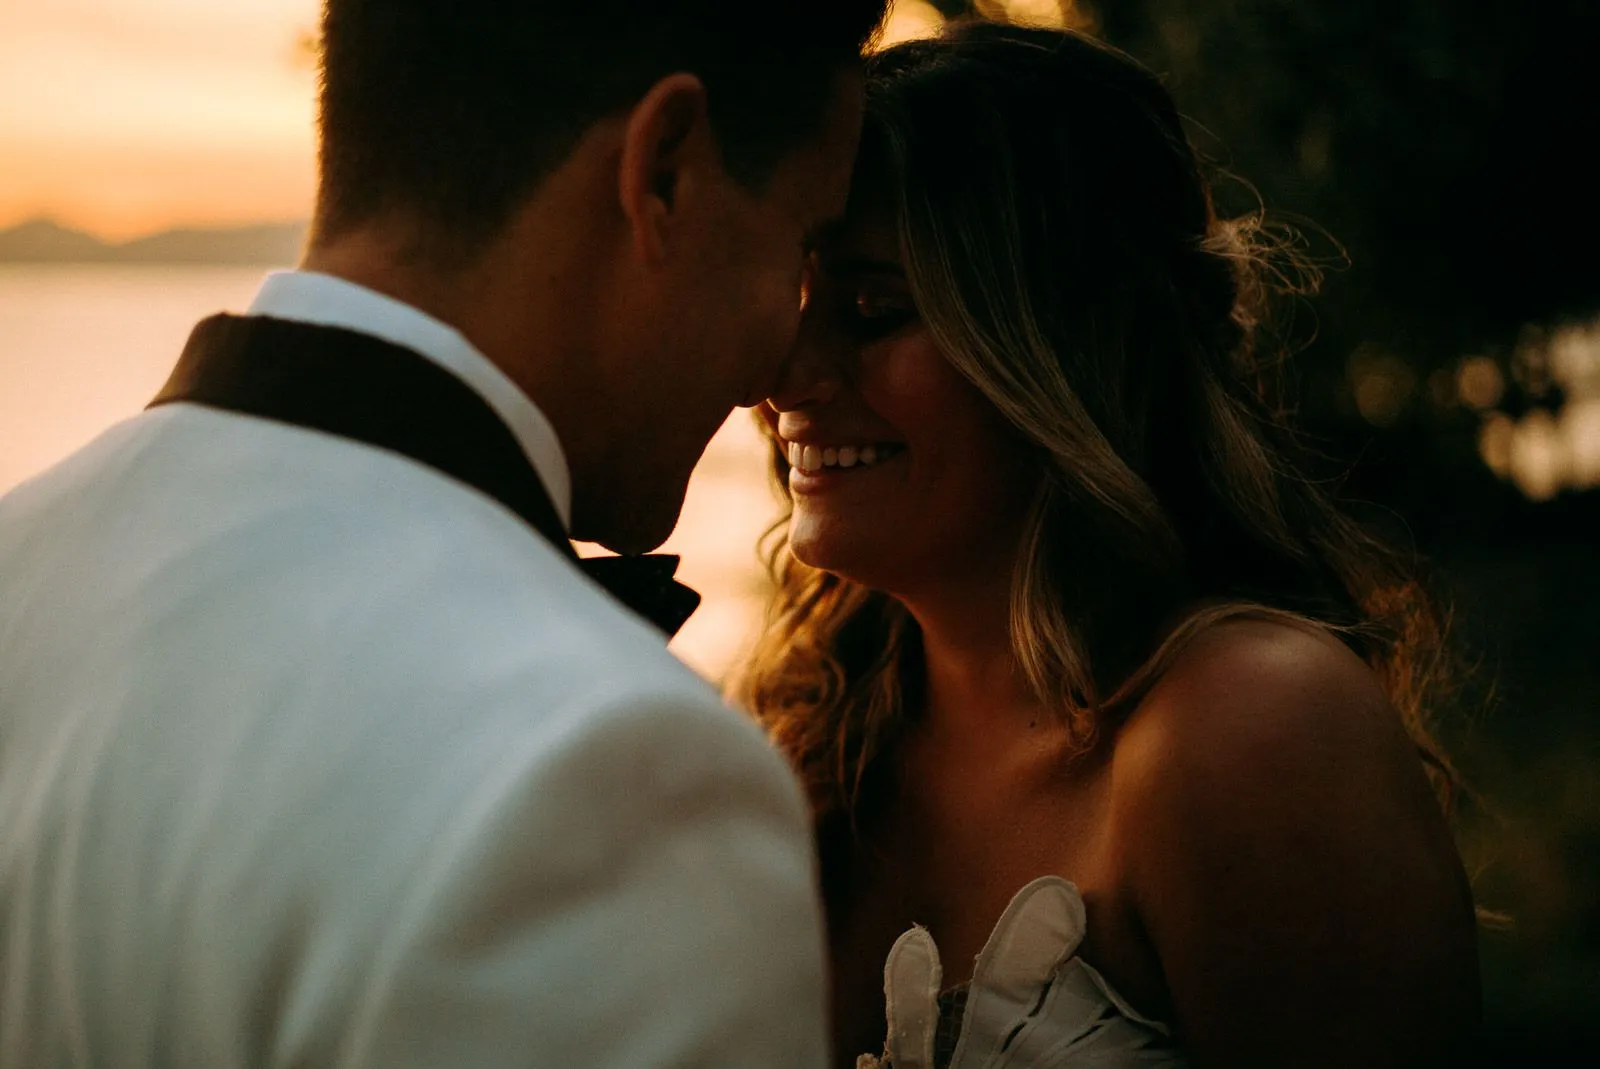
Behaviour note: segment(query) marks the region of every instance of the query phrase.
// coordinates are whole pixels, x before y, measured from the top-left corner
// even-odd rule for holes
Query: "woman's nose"
[[[843,385],[836,339],[829,339],[819,319],[809,308],[802,319],[795,345],[779,370],[769,404],[773,410],[780,412],[794,410],[810,405],[825,404],[836,398]]]

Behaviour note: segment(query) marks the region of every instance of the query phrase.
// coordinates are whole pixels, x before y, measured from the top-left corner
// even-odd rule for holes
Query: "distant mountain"
[[[120,244],[107,243],[88,233],[65,227],[47,219],[37,219],[0,231],[0,263],[81,263],[263,265],[291,265],[299,259],[307,229],[304,223],[268,224],[221,229],[174,229]]]
[[[106,260],[111,248],[90,234],[61,227],[52,221],[40,219],[27,222],[7,230],[0,231],[0,261],[23,262],[61,262]]]

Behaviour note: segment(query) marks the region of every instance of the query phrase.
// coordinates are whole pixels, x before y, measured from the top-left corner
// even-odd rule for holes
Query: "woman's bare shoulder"
[[[1113,749],[1114,807],[1122,817],[1143,823],[1150,820],[1195,823],[1184,831],[1204,837],[1225,832],[1211,820],[1235,810],[1248,811],[1260,822],[1276,811],[1289,820],[1328,819],[1345,828],[1357,814],[1347,808],[1347,795],[1389,808],[1389,815],[1443,823],[1415,748],[1374,670],[1332,634],[1293,622],[1242,617],[1215,625],[1191,640],[1119,730]]]
[[[1232,762],[1250,756],[1255,746],[1306,748],[1325,754],[1327,745],[1399,746],[1410,753],[1408,740],[1375,672],[1335,635],[1306,624],[1270,618],[1242,617],[1212,625],[1189,641],[1121,728],[1117,745],[1119,756],[1149,760],[1151,747],[1183,762]],[[1197,741],[1205,739],[1204,747],[1169,750],[1171,744]]]
[[[1421,1056],[1465,1026],[1475,1009],[1476,987],[1472,911],[1454,844],[1406,731],[1374,671],[1332,635],[1287,622],[1243,618],[1211,627],[1190,643],[1120,730],[1113,749],[1112,825],[1123,877],[1166,976],[1174,1009],[1191,1044],[1221,1056],[1272,1036],[1290,1060],[1321,1045],[1325,1056],[1387,1064],[1386,1035]]]

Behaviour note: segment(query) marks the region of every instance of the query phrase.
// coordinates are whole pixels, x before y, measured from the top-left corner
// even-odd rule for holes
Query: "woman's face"
[[[992,404],[946,360],[920,318],[904,274],[895,229],[887,210],[853,210],[842,232],[817,256],[796,348],[766,413],[791,464],[789,488],[794,505],[788,540],[796,557],[805,563],[893,593],[909,595],[974,578],[1008,577],[1037,476],[1032,451]]]

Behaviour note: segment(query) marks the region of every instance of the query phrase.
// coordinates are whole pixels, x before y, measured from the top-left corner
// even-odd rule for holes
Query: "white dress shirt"
[[[268,275],[246,314],[358,331],[413,351],[454,374],[483,398],[507,425],[537,472],[565,528],[571,527],[571,484],[568,463],[553,425],[531,399],[500,369],[454,328],[410,305],[334,275],[308,271],[280,271]]]

